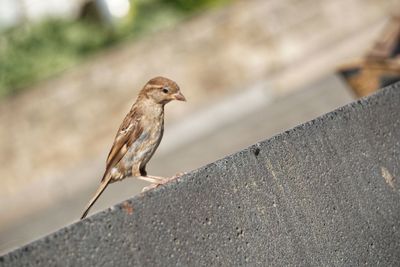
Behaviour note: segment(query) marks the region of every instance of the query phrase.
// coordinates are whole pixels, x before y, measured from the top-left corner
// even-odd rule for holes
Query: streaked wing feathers
[[[106,170],[103,176],[102,181],[103,181],[111,169],[117,165],[120,160],[121,160],[128,150],[130,145],[140,136],[143,131],[143,129],[140,124],[141,113],[134,107],[125,118],[118,131],[116,136],[112,147],[107,158],[106,165]]]

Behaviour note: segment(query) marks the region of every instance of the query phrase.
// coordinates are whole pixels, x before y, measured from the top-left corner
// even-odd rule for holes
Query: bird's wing
[[[108,174],[111,169],[117,165],[120,160],[121,160],[128,150],[130,145],[137,140],[143,131],[140,121],[141,115],[137,109],[133,108],[125,118],[118,131],[111,149],[107,158],[106,165],[106,170],[103,176],[102,182]]]

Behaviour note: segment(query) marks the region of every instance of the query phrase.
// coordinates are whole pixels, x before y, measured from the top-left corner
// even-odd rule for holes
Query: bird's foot
[[[173,176],[167,179],[170,180],[174,180],[186,174],[186,172],[181,172],[179,173],[178,173]]]
[[[155,182],[154,182],[150,185],[143,188],[142,191],[143,192],[156,188],[161,185],[165,184],[166,183],[170,180],[169,178],[165,178],[162,180],[160,179]]]
[[[159,186],[164,184],[172,180],[174,180],[180,177],[185,174],[185,172],[181,172],[171,177],[167,178],[155,176],[147,176],[144,178],[151,178],[149,179],[142,179],[144,180],[152,182],[152,184],[143,188],[142,191],[143,192],[156,188]]]
[[[141,192],[142,192],[142,193],[155,188],[159,186],[159,184],[151,184],[151,185],[144,187]]]

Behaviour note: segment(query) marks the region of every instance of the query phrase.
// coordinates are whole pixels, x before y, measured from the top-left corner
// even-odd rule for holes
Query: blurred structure
[[[25,23],[38,21],[49,18],[56,18],[73,19],[79,16],[85,17],[90,16],[106,23],[113,23],[115,19],[121,18],[129,14],[130,6],[130,0],[71,0],[67,1],[49,0],[0,0],[0,30],[5,29]]]
[[[129,0],[95,0],[91,1],[86,1],[82,7],[79,16],[80,18],[94,20],[107,25],[112,26],[115,22],[115,20],[120,19],[128,15],[131,7]]]
[[[339,73],[341,73],[359,98],[370,94],[378,89],[396,82],[400,80],[400,15],[391,18],[384,30],[378,37],[373,46],[366,54],[363,59],[359,60],[359,61],[347,64],[339,68]]]
[[[88,0],[71,0],[67,1],[49,0],[0,0],[0,30],[19,25],[19,24],[41,20],[48,17],[67,18],[75,17],[81,6]]]

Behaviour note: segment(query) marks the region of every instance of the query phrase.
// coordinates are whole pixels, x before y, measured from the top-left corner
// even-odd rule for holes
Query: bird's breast
[[[150,121],[142,121],[143,130],[141,134],[132,144],[129,148],[123,160],[126,169],[131,169],[133,165],[142,167],[146,165],[146,164],[150,159],[159,145],[161,141],[163,134],[163,129],[164,125],[163,120],[154,120]]]

